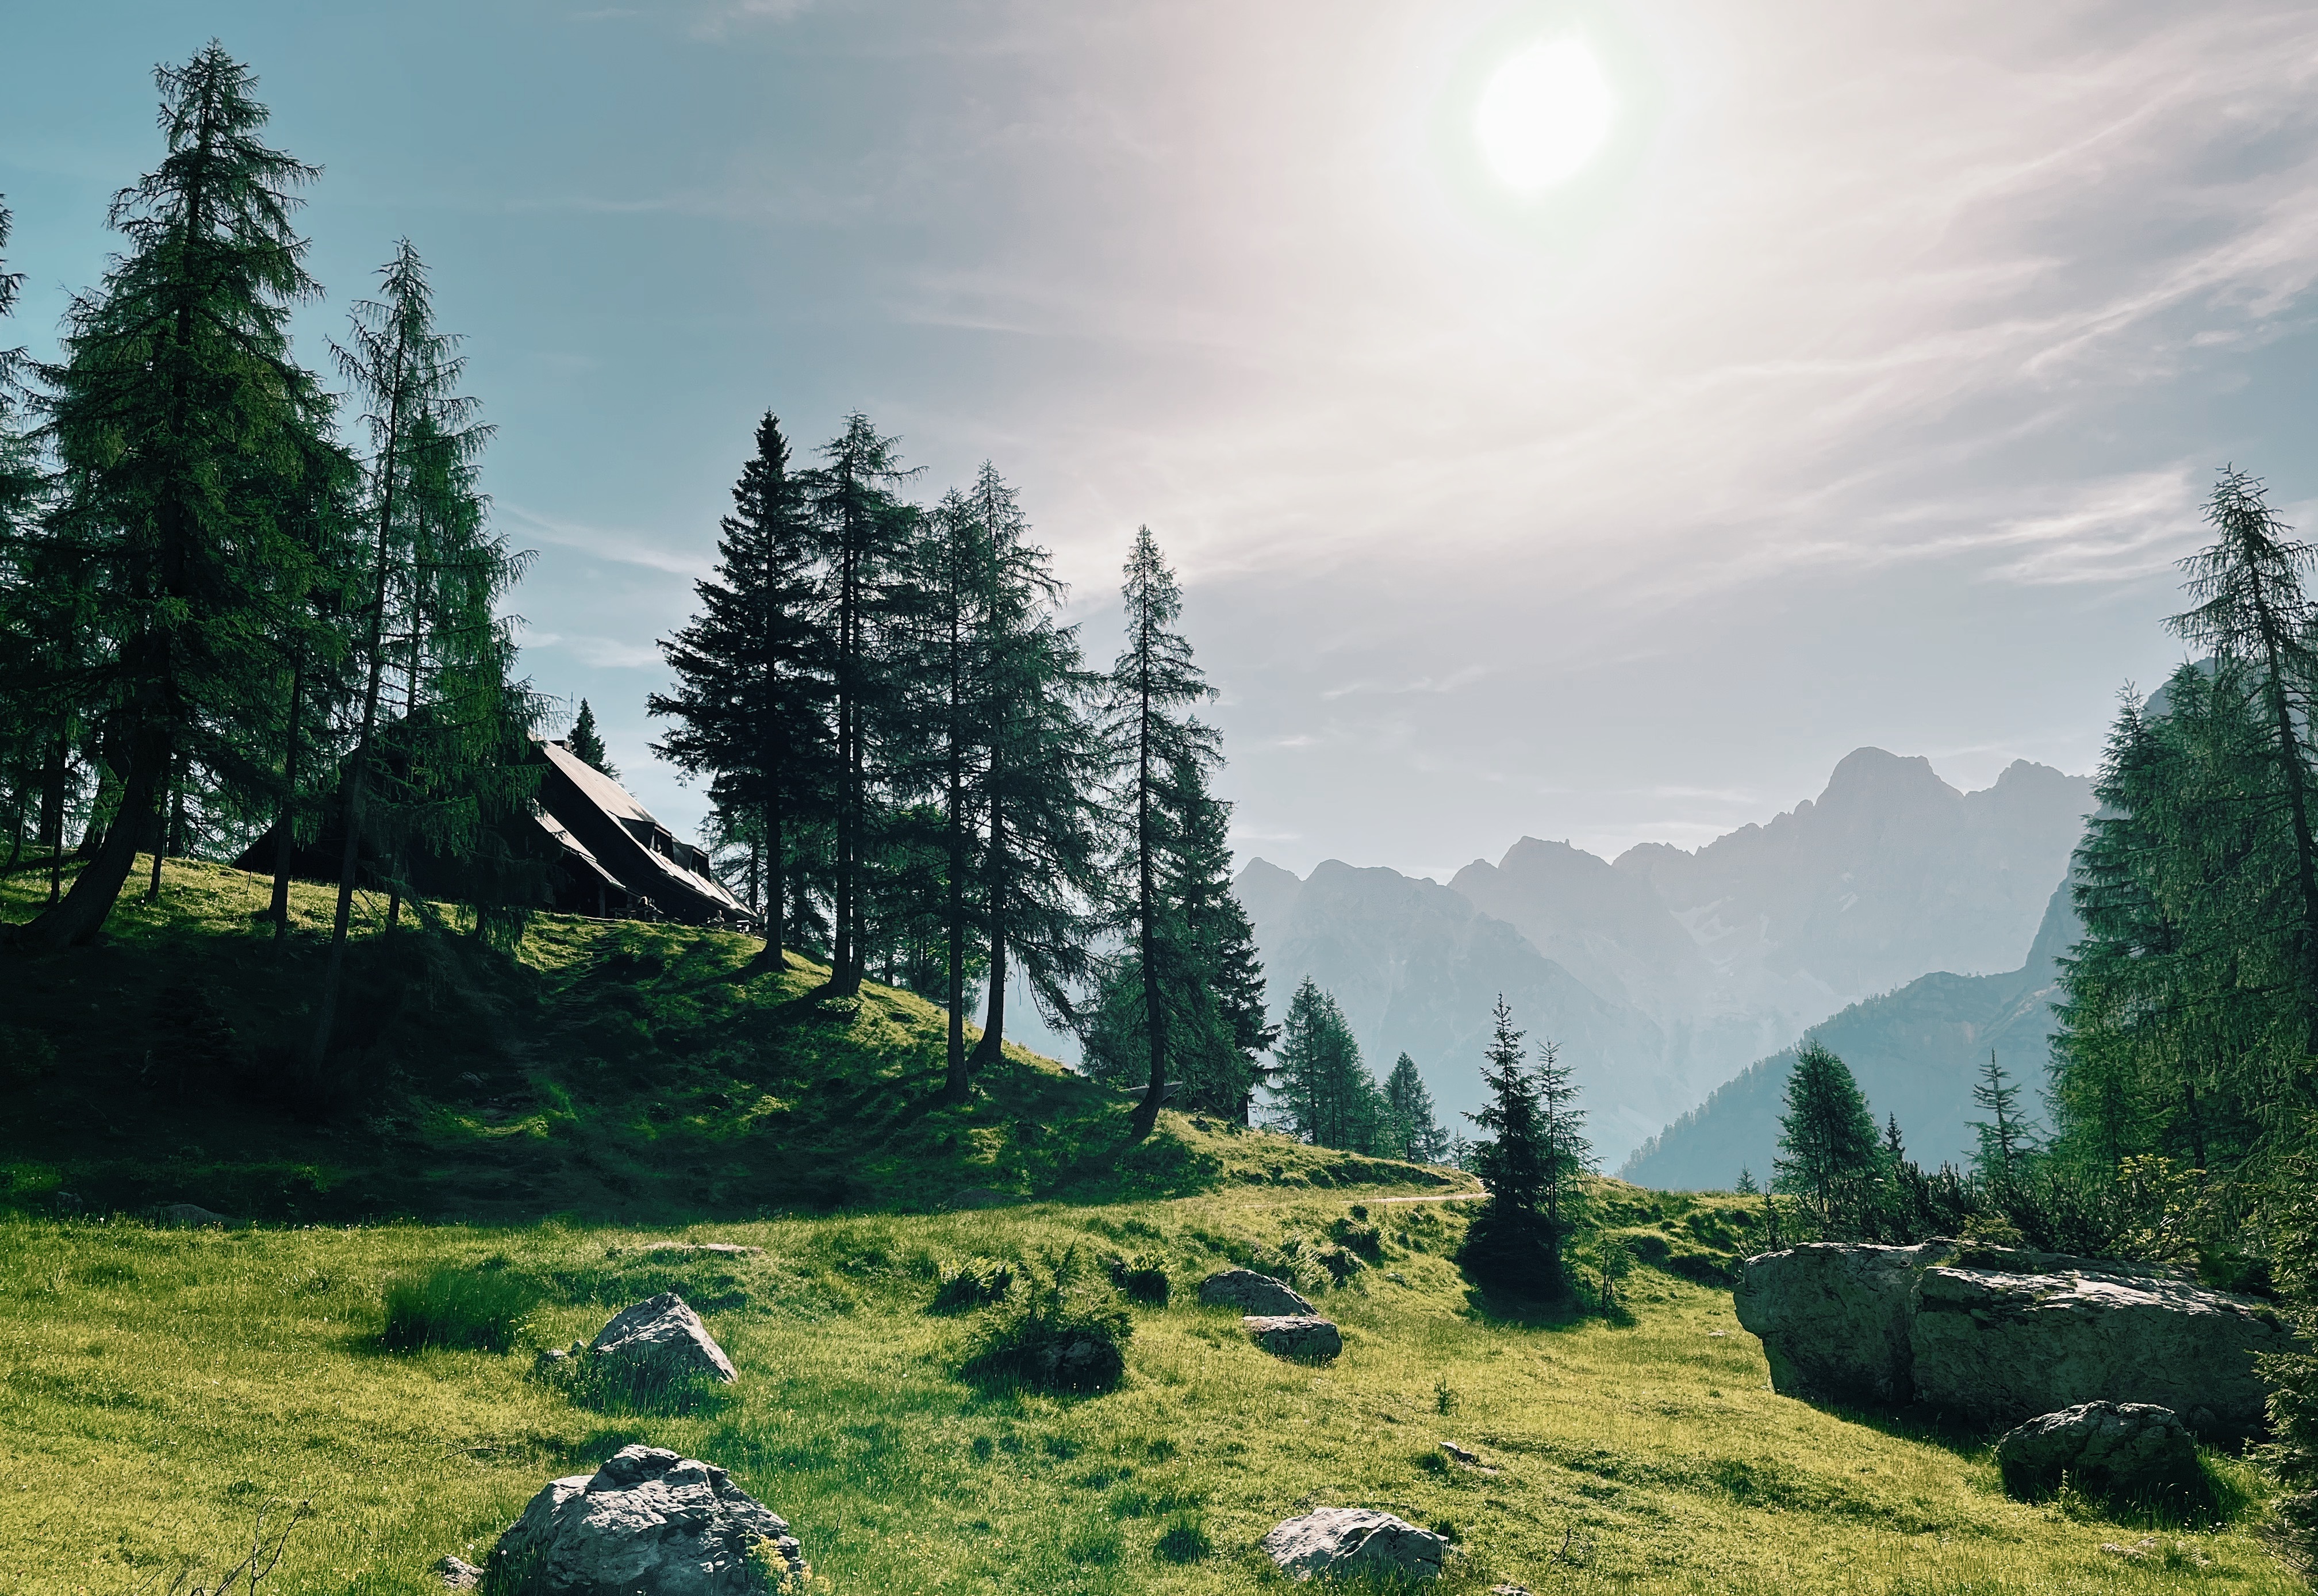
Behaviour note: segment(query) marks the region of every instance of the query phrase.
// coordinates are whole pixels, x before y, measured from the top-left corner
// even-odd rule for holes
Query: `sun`
[[[1500,182],[1519,193],[1535,195],[1573,176],[1593,158],[1607,139],[1616,108],[1616,99],[1596,59],[1582,40],[1573,37],[1540,40],[1505,60],[1488,79],[1474,114],[1474,133],[1487,164]]]

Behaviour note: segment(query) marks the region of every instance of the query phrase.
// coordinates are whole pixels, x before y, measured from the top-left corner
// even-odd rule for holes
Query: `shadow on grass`
[[[1623,1328],[1634,1325],[1636,1319],[1622,1306],[1614,1306],[1606,1313],[1573,1296],[1548,1299],[1527,1298],[1469,1284],[1464,1294],[1468,1314],[1474,1322],[1488,1328],[1560,1331],[1599,1323]]]

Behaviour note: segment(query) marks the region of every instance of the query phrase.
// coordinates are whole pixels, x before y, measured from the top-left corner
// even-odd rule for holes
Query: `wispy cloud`
[[[501,499],[495,507],[521,525],[526,537],[546,543],[579,551],[599,560],[634,566],[696,579],[711,575],[714,562],[707,554],[667,546],[646,533],[628,530],[599,527],[539,512]]]

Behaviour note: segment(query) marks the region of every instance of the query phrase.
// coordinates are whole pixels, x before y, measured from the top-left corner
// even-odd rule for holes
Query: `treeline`
[[[1137,529],[1124,570],[1122,648],[1107,672],[1089,668],[1047,551],[1036,543],[1016,492],[992,465],[928,507],[910,501],[896,443],[858,413],[804,466],[768,413],[735,483],[713,575],[697,584],[698,613],[661,645],[676,684],[648,704],[671,725],[653,751],[705,782],[724,873],[777,944],[827,959],[829,999],[849,998],[872,970],[948,1009],[946,1095],[958,1099],[1001,1047],[1009,991],[1018,979],[1053,1020],[1082,1035],[1091,1073],[1141,1090],[1134,1125],[1147,1134],[1163,1100],[1247,1122],[1273,1039],[1250,922],[1230,889],[1229,806],[1211,793],[1221,739],[1195,710],[1213,695],[1180,627],[1181,589],[1148,528]],[[986,988],[984,1034],[969,1049],[965,1018],[977,989]]]
[[[2087,932],[2064,960],[2039,1134],[2009,1078],[1992,1059],[1974,1096],[1986,1114],[1972,1167],[1926,1172],[1907,1158],[1895,1122],[1878,1131],[1846,1069],[1823,1048],[1805,1047],[1791,1078],[1774,1190],[1793,1194],[1788,1236],[1912,1240],[1940,1233],[2187,1264],[2211,1284],[2273,1296],[2312,1325],[2318,1305],[2318,610],[2306,588],[2314,554],[2272,510],[2260,480],[2233,469],[2223,473],[2206,506],[2211,542],[2183,563],[2189,606],[2169,623],[2195,654],[2147,701],[2126,691],[2095,785],[2100,806],[2073,861],[2073,895]],[[2305,1569],[2318,1565],[2318,1360],[2302,1355],[2268,1360],[2273,1432],[2267,1457],[2288,1488],[2277,1511],[2289,1549]]]
[[[345,387],[337,393],[295,355],[287,329],[292,308],[321,297],[292,219],[318,169],[267,145],[252,75],[213,42],[182,67],[158,67],[162,162],[114,196],[109,219],[123,241],[101,282],[71,300],[55,361],[9,357],[0,394],[0,809],[12,870],[31,851],[47,856],[49,906],[12,937],[34,951],[91,941],[105,922],[143,851],[154,856],[148,896],[158,893],[160,856],[274,831],[281,844],[271,910],[278,936],[288,930],[288,864],[294,845],[335,826],[343,838],[335,918],[307,1065],[325,1068],[359,866],[400,917],[408,892],[401,863],[424,849],[473,856],[480,882],[477,928],[490,931],[523,897],[492,827],[528,796],[527,740],[538,709],[526,684],[510,680],[515,646],[499,606],[525,562],[490,531],[476,471],[490,430],[464,393],[457,339],[436,327],[425,265],[409,240],[398,242],[329,355]],[[80,861],[65,890],[67,852]]]

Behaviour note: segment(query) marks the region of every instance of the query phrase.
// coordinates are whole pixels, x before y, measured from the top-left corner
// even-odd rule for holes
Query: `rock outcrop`
[[[696,1314],[676,1292],[666,1292],[628,1308],[614,1317],[588,1348],[588,1358],[625,1367],[632,1375],[674,1382],[706,1377],[726,1385],[737,1382],[737,1371]]]
[[[1284,1315],[1308,1315],[1314,1312],[1313,1304],[1280,1280],[1245,1269],[1233,1269],[1211,1275],[1201,1283],[1197,1298],[1202,1305],[1231,1307],[1245,1314]]]
[[[1735,1299],[1741,1325],[1762,1339],[1775,1390],[1810,1400],[1897,1406],[1918,1402],[1986,1425],[2012,1425],[2035,1415],[2090,1402],[2151,1403],[2173,1409],[2198,1436],[2233,1441],[2261,1431],[2264,1389],[2252,1372],[2256,1355],[2290,1350],[2296,1340],[2276,1314],[2259,1301],[2197,1287],[2179,1269],[1935,1241],[1910,1248],[1816,1242],[1747,1260]]]
[[[1302,1517],[1281,1522],[1264,1537],[1261,1547],[1283,1572],[1297,1579],[1364,1574],[1428,1579],[1438,1577],[1451,1546],[1446,1538],[1384,1512],[1363,1509],[1319,1508]]]
[[[660,1448],[633,1445],[617,1452],[591,1476],[576,1475],[553,1481],[535,1495],[518,1521],[503,1535],[490,1556],[490,1582],[495,1588],[558,1596],[741,1596],[765,1589],[767,1574],[810,1573],[786,1522],[729,1481],[727,1470]]]
[[[1277,1356],[1299,1360],[1324,1360],[1336,1358],[1343,1347],[1341,1333],[1334,1323],[1314,1314],[1253,1315],[1243,1318],[1243,1324],[1258,1345]]]
[[[2197,1472],[2195,1441],[2172,1410],[2151,1404],[2094,1402],[2037,1416],[2007,1432],[1996,1445],[1997,1458],[2007,1493],[2026,1500],[2040,1499],[2057,1489],[2064,1476],[2080,1491],[2096,1497],[2155,1502],[2195,1488]]]

